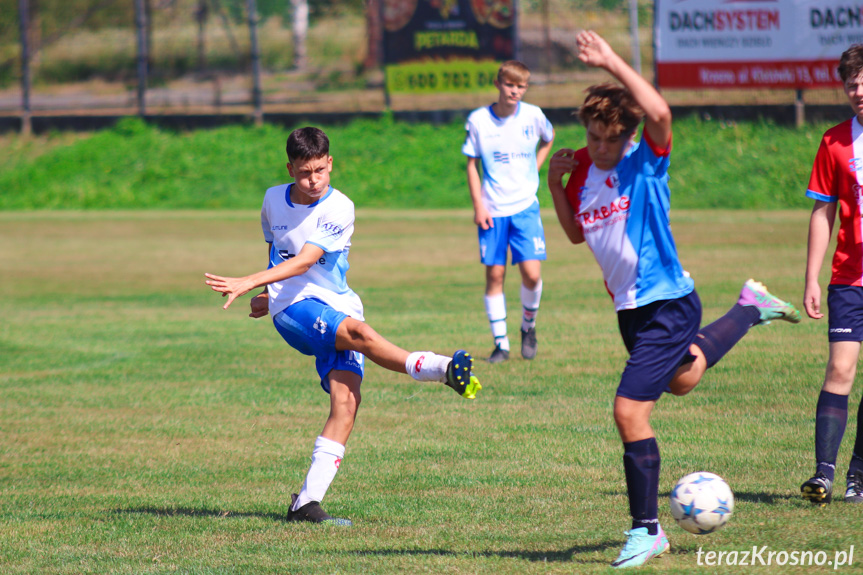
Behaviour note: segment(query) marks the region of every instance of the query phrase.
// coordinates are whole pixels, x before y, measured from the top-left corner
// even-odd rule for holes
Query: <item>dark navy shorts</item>
[[[364,377],[364,356],[359,352],[347,350],[341,352],[335,348],[337,329],[347,315],[334,309],[318,299],[306,299],[293,304],[272,318],[276,329],[289,345],[303,354],[315,356],[321,387],[330,394],[329,374],[333,369],[350,371]]]
[[[828,286],[828,321],[829,325],[828,342],[840,342],[844,341],[859,342],[863,341],[863,287],[834,284]]]
[[[694,289],[690,294],[677,299],[661,300],[636,309],[618,311],[619,328],[625,345],[630,354],[617,391],[617,395],[639,401],[653,401],[658,399],[667,389],[679,367],[694,360],[689,351],[690,345],[694,342],[700,327],[702,312],[701,302]]]

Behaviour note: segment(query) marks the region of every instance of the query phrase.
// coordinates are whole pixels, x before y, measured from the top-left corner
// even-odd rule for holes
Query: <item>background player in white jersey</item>
[[[860,242],[863,219],[860,208],[863,179],[863,45],[853,45],[841,55],[838,69],[854,117],[831,128],[824,134],[815,159],[806,195],[815,201],[810,218],[804,296],[804,307],[810,318],[819,319],[824,317],[821,308],[821,289],[818,278],[829,243],[837,213],[841,217],[827,298],[829,355],[825,376],[816,405],[815,434],[816,471],[814,476],[801,485],[802,497],[822,506],[831,502],[837,456],[845,431],[848,415],[848,399],[853,386],[863,337],[863,253]],[[858,410],[856,437],[846,477],[845,502],[863,504],[863,400]]]
[[[309,127],[293,131],[287,140],[288,170],[295,182],[270,188],[266,193],[261,214],[263,234],[269,246],[269,268],[254,274],[237,278],[206,274],[206,285],[228,297],[223,309],[228,308],[236,298],[258,287],[267,286],[264,291],[252,298],[250,316],[256,318],[270,314],[277,330],[289,345],[304,354],[314,356],[321,386],[330,396],[330,414],[314,447],[311,465],[300,493],[293,496],[287,517],[289,521],[324,522],[350,526],[350,520],[333,518],[321,508],[320,503],[336,474],[345,452],[345,445],[353,428],[360,401],[360,387],[364,373],[364,356],[391,371],[410,374],[415,380],[443,382],[464,397],[472,399],[482,386],[471,373],[472,359],[466,351],[458,350],[452,358],[428,352],[408,352],[390,343],[364,322],[362,302],[346,283],[347,260],[354,223],[354,205],[346,196],[329,185],[333,163],[327,137],[320,129]]]
[[[554,140],[554,129],[539,107],[521,101],[528,86],[530,72],[522,62],[509,61],[502,63],[494,83],[499,91],[498,101],[490,106],[477,109],[469,115],[466,125],[467,135],[461,151],[467,156],[467,179],[478,227],[481,261],[486,267],[485,305],[496,348],[488,359],[493,364],[509,359],[510,344],[507,334],[504,287],[508,246],[512,252],[512,263],[518,265],[521,274],[522,334],[521,354],[526,359],[533,359],[537,351],[535,324],[542,292],[541,261],[546,259],[545,239],[536,196],[539,184],[539,170],[548,155]],[[480,160],[482,164],[482,178],[479,172]]]
[[[548,182],[559,221],[572,243],[587,242],[603,271],[606,286],[614,301],[620,332],[630,355],[616,392],[613,416],[625,449],[623,459],[632,523],[627,542],[612,567],[635,567],[669,550],[657,513],[661,455],[649,420],[653,407],[665,391],[684,396],[696,386],[707,369],[717,362],[754,326],[777,318],[799,323],[801,314],[791,305],[771,295],[759,282],[746,281],[737,303],[722,317],[700,330],[701,306],[691,278],[682,268],[671,233],[669,218],[670,193],[667,172],[672,139],[670,107],[657,91],[612,50],[605,40],[590,30],[577,35],[580,60],[590,66],[604,69],[624,85],[606,84],[591,87],[579,114],[587,132],[587,147],[580,150],[564,149],[553,154],[549,167]],[[643,118],[644,126],[641,140],[636,143],[633,138]],[[572,172],[564,190],[562,175]]]

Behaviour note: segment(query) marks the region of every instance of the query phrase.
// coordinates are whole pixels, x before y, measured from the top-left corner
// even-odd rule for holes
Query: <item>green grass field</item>
[[[549,251],[539,323],[540,351],[536,361],[476,366],[485,387],[476,401],[465,401],[444,386],[423,384],[369,365],[357,427],[325,505],[356,523],[350,530],[284,522],[290,493],[299,489],[329,405],[309,359],[287,348],[267,320],[248,319],[245,299],[226,312],[203,282],[203,272],[245,275],[266,262],[256,211],[0,212],[0,458],[0,573],[485,573],[605,573],[623,543],[628,517],[620,445],[611,417],[611,403],[625,354],[598,268],[585,246],[568,246],[551,212],[545,212]],[[818,573],[833,567],[699,567],[697,553],[767,547],[773,551],[824,551],[830,559],[856,545],[854,564],[838,572],[863,573],[861,508],[839,502],[820,510],[801,501],[797,488],[813,469],[814,408],[826,358],[826,325],[806,319],[800,325],[778,324],[755,328],[689,397],[660,400],[653,419],[663,457],[660,515],[673,551],[640,571],[648,573]],[[470,211],[360,211],[351,256],[350,284],[364,299],[368,323],[402,347],[450,352],[462,346],[485,358],[492,346],[482,304],[483,274],[477,256]],[[807,211],[677,211],[672,222],[685,266],[696,280],[708,322],[726,311],[749,275],[763,281],[777,294],[801,303]],[[725,530],[696,538],[673,524],[666,497],[677,478],[698,469],[724,476],[738,497],[735,514]],[[850,455],[860,388],[852,393],[848,431],[840,453],[840,478]],[[507,284],[511,332],[517,332],[517,281]]]

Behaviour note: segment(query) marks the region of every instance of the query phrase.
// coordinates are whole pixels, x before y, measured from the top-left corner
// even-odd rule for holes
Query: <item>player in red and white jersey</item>
[[[804,306],[810,318],[823,319],[821,308],[822,293],[818,280],[838,210],[840,223],[827,298],[829,355],[826,371],[816,408],[815,450],[816,460],[816,474],[801,485],[802,497],[822,506],[831,502],[837,455],[847,423],[848,399],[853,383],[863,335],[863,191],[863,45],[854,45],[842,54],[838,70],[854,117],[831,128],[824,134],[815,159],[806,195],[815,201],[810,220],[804,298]],[[863,404],[857,415],[857,433],[853,452],[846,477],[845,502],[863,503]]]

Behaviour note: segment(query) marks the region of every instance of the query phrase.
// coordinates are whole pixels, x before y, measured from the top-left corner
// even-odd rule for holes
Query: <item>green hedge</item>
[[[179,134],[149,126],[136,119],[126,119],[113,129],[75,138],[48,136],[35,141],[13,137],[0,140],[0,209],[20,209],[258,208],[265,188],[286,181],[284,142],[290,130],[268,125],[258,128],[238,126]],[[775,209],[809,207],[811,203],[804,195],[813,159],[826,124],[797,129],[764,122],[731,124],[687,118],[676,122],[670,175],[674,207],[692,208],[746,208]],[[435,125],[397,122],[388,117],[380,121],[358,120],[344,126],[322,126],[330,137],[334,160],[333,185],[348,194],[359,207],[428,208],[471,207],[465,180],[465,160],[460,151],[463,138],[463,124]],[[584,130],[578,125],[557,126],[555,148],[584,146]],[[539,191],[542,206],[551,206],[544,184]]]

